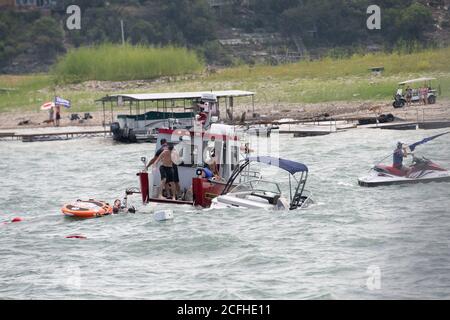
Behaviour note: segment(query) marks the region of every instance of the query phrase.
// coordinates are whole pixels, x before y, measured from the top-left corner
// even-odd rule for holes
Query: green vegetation
[[[170,76],[195,73],[203,70],[203,65],[194,52],[188,50],[184,48],[167,47],[159,48],[140,46],[104,44],[104,45],[93,47],[84,47],[72,50],[59,61],[54,68],[54,72],[57,82],[68,83],[78,82],[88,80],[109,80],[114,81],[135,80],[152,79],[164,76]]]
[[[45,102],[53,99],[54,94],[51,88],[53,83],[51,77],[47,75],[8,76],[7,75],[1,76],[0,74],[0,112],[7,111],[34,110],[39,110],[40,105]]]
[[[317,61],[306,61],[294,64],[275,66],[258,65],[253,67],[244,66],[220,70],[216,73],[194,80],[179,81],[166,83],[162,82],[154,83],[151,90],[147,89],[126,90],[132,92],[159,92],[238,89],[256,91],[256,104],[311,103],[349,101],[375,101],[390,103],[398,82],[408,79],[432,75],[440,80],[443,98],[450,98],[450,48],[429,50],[411,54],[382,54],[356,55],[346,59],[335,59],[327,58]],[[36,75],[24,77],[0,76],[0,88],[16,88],[16,90],[0,94],[0,111],[22,109],[37,110],[41,103],[51,100],[55,93],[73,101],[73,112],[95,110],[95,100],[113,92],[83,89],[76,91],[66,86],[54,88],[53,81],[50,76]],[[383,65],[386,71],[380,76],[375,76],[367,69]]]
[[[384,43],[387,47],[391,47],[401,40],[423,40],[425,32],[433,29],[433,19],[430,9],[424,5],[425,1],[409,0],[379,0],[375,1],[369,0],[251,0],[250,9],[255,13],[246,19],[224,19],[235,27],[243,28],[250,32],[260,27],[295,37],[301,36],[307,47],[330,46],[353,46],[368,41]],[[376,4],[383,8],[382,17],[382,30],[374,32],[367,29],[366,24],[367,15],[366,10],[371,4]],[[236,10],[229,12],[228,18],[237,13]]]
[[[316,78],[325,79],[336,79],[349,76],[364,76],[368,74],[368,68],[382,66],[385,68],[384,76],[390,76],[400,74],[427,72],[450,72],[450,48],[428,50],[417,52],[412,54],[390,53],[381,53],[361,55],[354,55],[349,58],[335,59],[328,57],[320,60],[312,61],[303,61],[293,64],[287,64],[274,67],[265,65],[254,66],[244,66],[225,69],[214,77],[224,79],[253,78],[274,77],[278,79]]]
[[[0,14],[0,68],[8,65],[14,59],[21,55],[28,55],[34,57],[35,60],[40,60],[41,64],[51,63],[56,57],[60,53],[64,52],[63,41],[63,30],[58,22],[51,17],[41,16],[39,12],[14,12],[2,11]]]
[[[324,49],[338,47],[337,51],[344,50],[351,53],[374,43],[390,52],[398,43],[418,41],[424,47],[434,44],[425,37],[426,32],[433,31],[435,22],[425,0],[252,0],[248,1],[234,0],[231,5],[216,10],[211,8],[207,0],[93,0],[64,0],[58,2],[50,17],[38,11],[18,12],[4,9],[0,14],[0,72],[11,73],[19,73],[41,71],[53,63],[57,57],[65,52],[66,48],[99,45],[105,43],[121,43],[120,20],[124,21],[126,41],[132,45],[173,46],[185,47],[196,51],[204,57],[207,63],[217,65],[231,65],[235,62],[228,51],[218,42],[218,34],[224,31],[229,32],[231,27],[239,28],[247,32],[278,32],[285,36],[295,39],[302,39],[308,51],[313,52],[317,48],[317,56]],[[67,16],[64,9],[70,4],[78,4],[82,12],[82,30],[63,30]],[[367,7],[375,2],[383,8],[381,31],[370,31],[366,29]],[[247,62],[252,62],[249,56]]]

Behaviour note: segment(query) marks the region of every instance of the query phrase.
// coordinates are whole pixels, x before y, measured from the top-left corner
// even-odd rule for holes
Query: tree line
[[[410,0],[232,0],[231,5],[216,9],[210,7],[208,0],[133,0],[129,1],[117,0],[65,0],[59,2],[58,8],[49,17],[38,11],[26,12],[18,12],[7,10],[0,12],[0,67],[9,64],[17,55],[24,54],[32,55],[41,61],[52,61],[69,47],[75,47],[105,43],[121,43],[120,19],[124,21],[126,41],[132,44],[140,44],[160,46],[169,45],[183,46],[195,49],[210,63],[230,63],[227,54],[218,42],[217,32],[224,28],[236,27],[249,32],[262,30],[268,32],[278,32],[287,37],[300,37],[307,47],[328,47],[333,48],[371,42],[392,46],[400,42],[426,42],[425,34],[434,29],[434,21],[430,10],[422,1]],[[64,11],[65,5],[78,4],[82,12],[82,21],[81,30],[65,30],[64,20],[67,16]],[[366,9],[371,4],[378,4],[382,9],[382,29],[378,31],[369,31],[366,27]]]

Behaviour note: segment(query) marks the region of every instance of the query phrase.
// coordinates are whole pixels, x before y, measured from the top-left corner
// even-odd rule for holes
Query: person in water
[[[128,208],[126,204],[126,198],[122,204],[121,200],[117,199],[114,201],[113,210],[113,214],[125,213],[126,212],[131,213],[135,213],[136,211],[136,210],[133,206]]]

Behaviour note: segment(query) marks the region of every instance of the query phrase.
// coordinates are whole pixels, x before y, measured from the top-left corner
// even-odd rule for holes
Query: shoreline
[[[397,118],[407,121],[450,120],[450,100],[443,99],[432,105],[413,105],[407,108],[398,109],[394,109],[390,103],[370,102],[333,102],[310,104],[289,104],[283,103],[255,104],[255,112],[260,120],[268,122],[284,119],[289,119],[311,121],[311,119],[324,119],[327,114],[328,118],[341,119],[355,119],[369,117],[376,117],[382,114],[392,114]],[[84,128],[109,126],[111,119],[111,114],[109,110],[105,113],[105,124],[104,121],[104,114],[102,110],[78,112],[81,119],[85,113],[89,113],[93,119],[70,121],[70,115],[77,112],[69,110],[63,110],[59,127],[43,122],[48,119],[47,111],[10,111],[0,112],[0,131],[11,130],[38,129],[45,129],[54,128],[53,131],[59,128],[76,127],[84,127]],[[243,113],[247,113],[245,119],[250,120],[253,111],[251,106],[247,105],[240,105],[235,108],[234,119],[240,119]],[[113,119],[116,119],[117,114],[129,114],[129,109],[115,109]],[[24,121],[28,121],[28,124],[22,125],[18,124]]]

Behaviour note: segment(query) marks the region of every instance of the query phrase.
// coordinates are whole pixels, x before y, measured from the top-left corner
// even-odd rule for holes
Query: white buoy
[[[173,210],[168,210],[168,209],[166,210],[156,210],[153,215],[155,220],[158,221],[164,221],[171,220],[174,218],[173,215]]]

